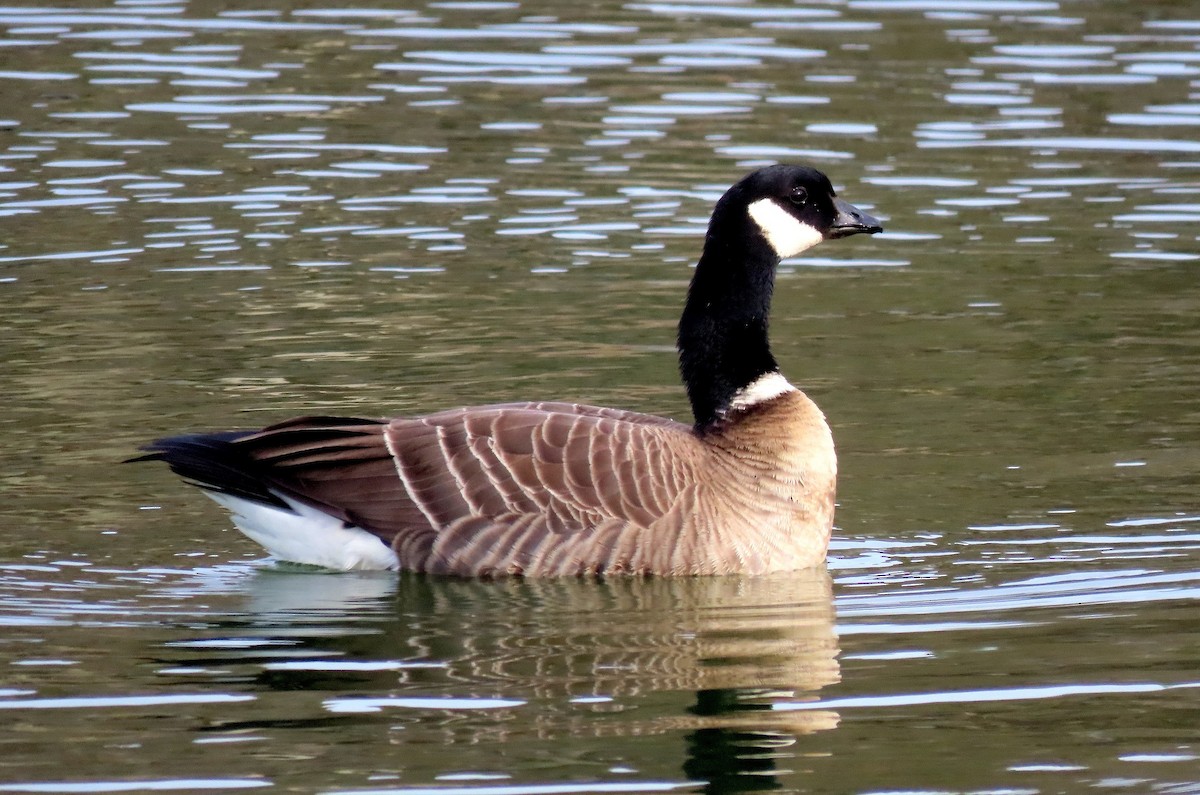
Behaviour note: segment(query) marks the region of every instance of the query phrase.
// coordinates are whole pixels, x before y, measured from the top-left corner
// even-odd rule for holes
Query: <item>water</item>
[[[412,7],[121,2],[0,7],[0,356],[4,404],[0,471],[0,793],[285,788],[306,792],[425,792],[484,795],[692,790],[857,793],[1200,792],[1200,690],[1195,612],[1200,588],[1200,303],[1195,270],[1200,259],[1200,20],[1186,3],[853,0],[805,5],[692,3],[566,4],[545,2],[444,2]],[[830,244],[782,267],[772,327],[776,357],[828,412],[842,457],[839,510],[829,572],[753,580],[480,583],[278,570],[222,514],[159,468],[116,466],[147,438],[188,429],[252,426],[306,411],[390,415],[468,403],[558,397],[686,417],[671,350],[674,324],[712,201],[744,170],[783,158],[823,167],[847,199],[886,219],[887,234]]]

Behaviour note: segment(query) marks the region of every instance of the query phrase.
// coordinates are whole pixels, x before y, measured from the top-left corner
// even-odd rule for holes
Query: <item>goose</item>
[[[691,425],[644,413],[565,402],[528,402],[457,408],[421,416],[385,419],[306,415],[264,428],[166,437],[151,442],[134,461],[160,461],[232,513],[235,525],[279,560],[339,570],[384,569],[470,577],[600,575],[752,575],[804,569],[823,564],[832,528],[837,466],[832,433],[819,407],[781,374],[768,342],[768,316],[778,263],[826,240],[883,231],[878,220],[838,198],[828,178],[815,168],[776,164],[755,170],[728,189],[715,205],[678,326],[679,367],[695,419]]]

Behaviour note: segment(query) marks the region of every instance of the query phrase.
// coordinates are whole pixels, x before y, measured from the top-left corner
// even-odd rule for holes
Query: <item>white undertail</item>
[[[281,495],[276,494],[290,506],[289,510],[222,493],[204,490],[205,494],[233,513],[234,524],[247,536],[267,549],[271,555],[281,560],[340,570],[397,570],[399,562],[394,552],[378,537],[360,528],[346,525],[340,519]]]

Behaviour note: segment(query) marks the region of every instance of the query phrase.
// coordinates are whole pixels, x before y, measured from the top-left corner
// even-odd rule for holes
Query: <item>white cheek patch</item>
[[[762,198],[748,205],[748,212],[753,221],[758,225],[766,239],[781,259],[795,256],[822,241],[825,237],[817,229],[795,218],[772,199]]]

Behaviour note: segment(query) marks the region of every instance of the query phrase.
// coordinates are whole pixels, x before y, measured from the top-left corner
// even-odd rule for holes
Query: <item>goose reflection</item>
[[[780,701],[815,700],[820,689],[840,680],[830,579],[824,570],[759,578],[584,579],[459,581],[410,574],[321,576],[265,570],[253,578],[249,588],[246,618],[255,636],[282,636],[301,643],[305,654],[293,647],[285,663],[267,666],[258,678],[259,687],[327,691],[330,712],[387,712],[395,725],[396,708],[413,704],[413,697],[430,699],[430,711],[400,710],[408,728],[437,734],[444,722],[445,742],[463,742],[463,713],[450,717],[436,708],[436,699],[522,705],[503,720],[482,716],[470,722],[470,742],[503,742],[509,739],[616,738],[675,733],[684,737],[683,776],[706,783],[709,791],[742,791],[778,787],[775,766],[800,736],[836,726],[839,717],[829,710],[773,711],[772,704]]]

